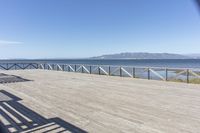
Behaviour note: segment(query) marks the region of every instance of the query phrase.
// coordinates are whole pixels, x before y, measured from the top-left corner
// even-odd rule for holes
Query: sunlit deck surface
[[[111,132],[115,133],[119,132],[142,133],[196,133],[200,132],[200,85],[189,84],[147,80],[128,78],[114,77],[94,75],[55,71],[41,70],[20,70],[16,71],[0,71],[0,73],[17,76],[27,80],[20,82],[15,82],[0,84],[0,119],[5,127],[12,132],[36,132],[40,133],[47,132],[91,132],[96,133]]]

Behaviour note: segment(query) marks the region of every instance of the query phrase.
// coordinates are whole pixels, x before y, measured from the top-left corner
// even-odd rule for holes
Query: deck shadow
[[[21,99],[14,95],[4,90],[0,90],[0,115],[1,113],[0,122],[0,132],[3,133],[30,133],[36,132],[39,133],[53,132],[60,133],[64,132],[81,133],[87,133],[87,132],[80,128],[70,123],[65,121],[58,117],[54,118],[47,119],[39,114],[28,108],[19,102]],[[8,99],[4,99],[5,97],[9,97]]]
[[[11,83],[20,82],[24,82],[31,81],[33,80],[26,79],[19,76],[14,75],[10,75],[2,73],[0,73],[0,84]]]

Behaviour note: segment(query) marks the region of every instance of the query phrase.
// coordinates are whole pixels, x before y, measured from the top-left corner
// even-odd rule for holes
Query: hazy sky
[[[200,14],[193,0],[0,0],[0,58],[76,58],[80,57],[80,58],[112,53],[127,52],[159,52],[182,53],[200,53]]]

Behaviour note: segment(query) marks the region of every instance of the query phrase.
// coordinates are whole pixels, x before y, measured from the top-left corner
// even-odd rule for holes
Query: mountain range
[[[126,53],[109,54],[93,57],[90,58],[95,59],[198,59],[196,58],[200,59],[200,54],[193,54],[183,55],[179,54],[165,53],[154,53],[140,52],[134,53],[128,52],[124,52]]]

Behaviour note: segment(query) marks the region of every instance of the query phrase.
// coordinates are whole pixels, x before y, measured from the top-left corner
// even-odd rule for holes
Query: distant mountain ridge
[[[165,53],[153,53],[139,52],[135,53],[127,52],[126,53],[110,54],[104,55],[93,57],[90,58],[95,59],[193,59],[193,57],[179,54]]]

